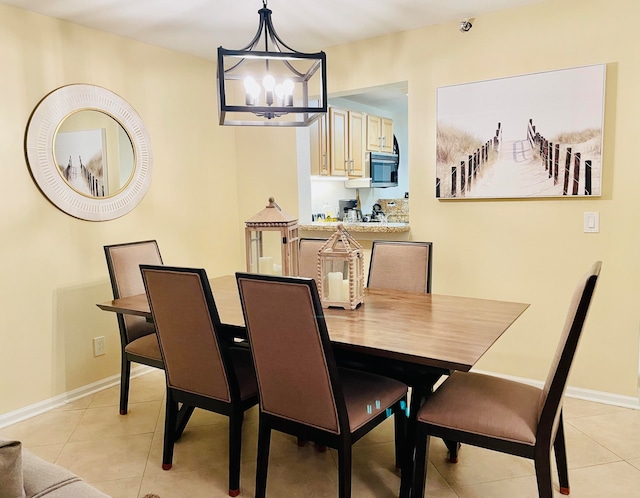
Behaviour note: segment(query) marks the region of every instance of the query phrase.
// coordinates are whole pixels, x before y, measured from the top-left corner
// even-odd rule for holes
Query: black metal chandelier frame
[[[310,53],[299,52],[289,46],[278,36],[271,19],[272,11],[267,8],[267,1],[263,0],[263,8],[259,9],[260,21],[258,29],[253,39],[243,48],[237,51],[218,47],[218,89],[219,125],[262,126],[307,126],[327,111],[326,66],[326,56],[324,52]],[[244,79],[244,75],[233,72],[247,60],[260,59],[265,60],[265,69],[268,74],[271,62],[282,62],[291,73],[289,79],[301,87],[300,96],[302,105],[228,105],[226,82]],[[309,82],[320,70],[320,95],[309,96]],[[305,72],[298,71],[290,61],[307,60],[312,64]],[[228,114],[241,113],[246,116],[253,115],[266,118],[262,120],[251,119],[245,120],[231,119]],[[255,49],[264,38],[264,51]],[[275,119],[286,115],[292,116],[290,120]],[[225,70],[225,62],[230,60],[235,61]],[[312,98],[318,100],[318,105],[310,105]],[[269,41],[274,49],[269,51]]]

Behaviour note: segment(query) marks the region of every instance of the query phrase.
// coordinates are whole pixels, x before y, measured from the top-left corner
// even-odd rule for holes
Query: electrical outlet
[[[94,354],[94,356],[98,356],[106,354],[105,353],[105,337],[103,336],[99,336],[101,337],[97,337],[93,338]]]

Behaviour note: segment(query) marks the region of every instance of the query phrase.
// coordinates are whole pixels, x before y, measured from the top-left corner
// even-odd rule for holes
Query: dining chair
[[[372,247],[367,286],[369,289],[392,290],[419,293],[431,293],[431,276],[433,252],[433,242],[405,241],[391,241],[377,240],[372,242]],[[423,386],[432,386],[442,375],[450,373],[446,371],[439,371],[416,364],[408,364],[401,368],[395,362],[350,351],[348,354],[338,353],[338,361],[341,366],[377,373],[394,378],[411,386],[411,403],[410,410],[413,414],[418,410],[428,393]],[[414,438],[415,418],[411,417],[408,436]],[[392,333],[393,325],[389,324]]]
[[[195,407],[225,415],[229,418],[229,466],[228,470],[229,496],[238,496],[240,489],[240,473],[242,430],[244,412],[258,403],[256,378],[249,348],[233,347],[233,338],[222,336],[220,319],[205,269],[197,269],[151,265],[140,265],[141,271],[154,322],[156,326],[162,357],[165,365],[166,387],[166,409],[162,469],[167,470],[172,468],[175,442],[180,438]]]
[[[337,368],[315,280],[303,278],[238,273],[236,274],[249,342],[257,375],[260,405],[256,486],[256,497],[263,498],[266,492],[271,431],[276,430],[337,449],[338,454],[339,498],[351,497],[351,475],[352,445],[393,413],[395,425],[396,465],[404,455],[404,436],[406,421],[403,409],[406,405],[407,386],[396,380],[364,372]]]
[[[327,241],[327,239],[311,238],[300,238],[299,243],[299,262],[298,275],[301,277],[311,278],[316,279],[318,275],[318,252]]]
[[[158,368],[164,368],[160,352],[154,325],[142,317],[117,313],[117,318],[120,334],[121,356],[120,415],[126,414],[128,410],[128,403],[131,369],[132,362]],[[124,243],[104,246],[105,253],[114,299],[118,299],[144,293],[144,287],[139,268],[139,264],[162,264],[162,260],[158,245],[154,239],[144,241]]]
[[[456,372],[447,379],[426,402],[417,414],[418,426],[416,446],[415,471],[412,488],[412,497],[424,497],[426,478],[426,461],[430,436],[437,436],[449,441],[456,441],[534,460],[539,498],[551,498],[553,494],[552,486],[550,452],[554,448],[559,480],[560,493],[569,495],[569,487],[562,410],[562,401],[570,368],[575,354],[601,267],[599,260],[580,280],[573,294],[555,355],[543,389],[514,381],[483,374]],[[457,461],[457,453],[449,457]]]
[[[433,246],[431,242],[403,241],[386,241],[379,240],[373,241],[370,262],[367,287],[373,289],[396,290],[410,292],[431,293],[431,275]]]

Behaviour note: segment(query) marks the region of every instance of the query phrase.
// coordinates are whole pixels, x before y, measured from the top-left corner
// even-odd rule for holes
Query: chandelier
[[[263,0],[263,7],[258,11],[260,18],[258,30],[249,44],[239,51],[218,47],[218,89],[219,125],[256,126],[307,126],[327,111],[326,68],[326,56],[324,52],[310,53],[299,52],[286,45],[277,34],[271,20],[272,11],[267,8],[267,1]]]

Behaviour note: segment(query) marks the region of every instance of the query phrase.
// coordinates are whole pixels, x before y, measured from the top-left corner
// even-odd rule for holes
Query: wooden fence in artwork
[[[61,170],[62,174],[69,183],[74,183],[77,179],[78,173],[78,169],[80,169],[80,173],[85,182],[91,196],[96,197],[105,197],[105,192],[104,181],[102,177],[98,177],[87,168],[83,162],[81,156],[79,159],[80,164],[79,168],[73,165],[71,157],[69,159],[68,165]]]
[[[81,172],[86,182],[92,196],[97,197],[105,197],[104,181],[86,168],[81,159],[80,161]]]
[[[531,145],[532,149],[537,151],[541,159],[541,162],[547,172],[549,178],[553,178],[554,185],[558,185],[560,173],[561,144],[552,142],[547,139],[537,131],[532,119],[529,119],[527,130],[527,138]],[[563,169],[563,195],[580,195],[580,190],[579,186],[582,158],[580,152],[572,152],[572,147],[566,146],[565,149]],[[584,160],[584,195],[591,195],[592,191],[592,160]]]
[[[464,196],[466,191],[470,189],[472,184],[477,180],[477,177],[489,161],[491,150],[499,152],[502,142],[502,130],[501,123],[498,123],[498,127],[494,136],[475,151],[464,159],[460,161],[460,166],[451,166],[450,179],[450,197]],[[436,178],[436,198],[440,198],[441,194],[441,183],[440,178]]]

